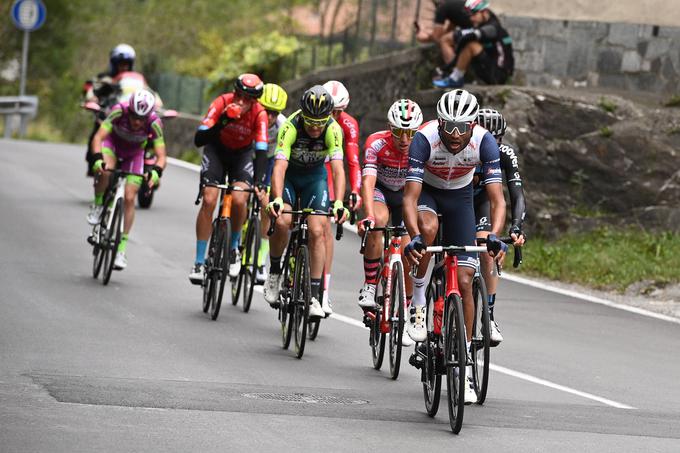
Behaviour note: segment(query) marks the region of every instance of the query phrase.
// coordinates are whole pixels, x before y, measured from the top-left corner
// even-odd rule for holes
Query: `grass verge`
[[[645,280],[650,281],[659,286],[680,282],[680,233],[651,233],[635,228],[620,230],[609,228],[602,228],[591,232],[565,236],[555,241],[542,238],[530,238],[523,251],[524,262],[520,270],[526,274],[535,275],[557,280],[585,285],[600,289],[623,291],[631,284]]]

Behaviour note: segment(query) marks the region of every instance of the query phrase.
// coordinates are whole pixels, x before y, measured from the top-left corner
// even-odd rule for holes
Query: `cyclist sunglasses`
[[[148,118],[148,114],[147,116],[141,116],[131,112],[130,111],[129,115],[131,119],[136,120],[145,120]]]
[[[322,118],[320,119],[310,118],[303,115],[302,117],[305,124],[311,127],[321,127],[325,126],[329,119],[329,117]]]
[[[459,122],[447,121],[440,118],[439,125],[440,129],[448,134],[452,134],[455,132],[459,135],[465,134],[472,128],[473,122]]]
[[[393,127],[391,127],[391,132],[394,137],[398,139],[399,139],[404,135],[405,135],[409,138],[413,138],[417,131],[418,130],[412,129]]]

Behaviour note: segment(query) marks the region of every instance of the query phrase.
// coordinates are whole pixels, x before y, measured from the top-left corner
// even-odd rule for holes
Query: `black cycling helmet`
[[[244,73],[239,76],[235,82],[234,85],[235,90],[240,94],[254,98],[258,98],[263,94],[264,84],[261,79],[257,75],[248,73]]]
[[[499,111],[492,109],[484,108],[486,109],[480,109],[478,113],[477,123],[489,131],[495,138],[501,137],[505,134],[507,125],[505,119]]]
[[[322,119],[328,117],[331,113],[334,107],[333,99],[330,93],[321,85],[316,85],[305,91],[302,96],[300,102],[301,111],[304,116],[315,119]]]

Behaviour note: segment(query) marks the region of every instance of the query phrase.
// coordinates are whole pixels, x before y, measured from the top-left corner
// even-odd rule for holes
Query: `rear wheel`
[[[260,242],[260,231],[259,218],[253,215],[248,222],[248,230],[246,236],[246,244],[243,252],[244,258],[241,273],[243,276],[243,311],[248,312],[250,308],[256,281],[257,267],[257,260],[259,252]]]
[[[449,417],[450,425],[453,432],[458,434],[462,428],[465,399],[465,386],[467,382],[465,377],[466,363],[466,344],[462,302],[459,296],[454,294],[448,297],[444,332],[445,342],[444,350],[447,381]]]
[[[301,245],[298,249],[296,258],[295,271],[295,276],[293,286],[293,295],[290,302],[293,306],[292,314],[293,318],[293,327],[295,339],[295,349],[297,358],[301,358],[304,353],[304,349],[307,335],[307,326],[309,318],[309,308],[311,301],[311,287],[308,250],[306,245]]]
[[[402,339],[404,323],[404,289],[402,263],[397,261],[392,270],[390,298],[390,316],[389,349],[390,373],[392,379],[397,379],[399,374],[402,349]]]
[[[112,219],[105,235],[105,248],[104,265],[103,284],[106,285],[109,283],[114,265],[117,249],[121,239],[121,229],[123,214],[122,199],[118,199],[113,208],[112,215]]]
[[[473,281],[473,297],[475,309],[475,316],[473,322],[473,335],[471,344],[472,374],[473,382],[478,404],[483,404],[485,400],[488,388],[490,356],[490,317],[489,313],[487,292],[484,280],[481,276],[476,276]]]

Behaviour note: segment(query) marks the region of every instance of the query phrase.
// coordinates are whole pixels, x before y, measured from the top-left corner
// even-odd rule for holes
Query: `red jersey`
[[[227,123],[220,132],[220,142],[228,149],[237,150],[251,146],[253,142],[258,143],[264,143],[265,149],[268,142],[268,118],[265,110],[263,106],[257,102],[254,102],[251,108],[238,119]],[[206,115],[200,125],[210,128],[216,124],[220,116],[229,104],[233,103],[234,93],[232,92],[221,95],[212,102]]]
[[[387,189],[394,191],[398,191],[403,189],[408,171],[409,165],[409,152],[403,153],[393,143],[391,131],[387,130],[374,133],[367,138],[365,145],[363,175],[376,176],[378,182]]]
[[[359,161],[359,128],[357,120],[343,110],[337,120],[343,132],[344,158],[348,165],[349,177],[351,192],[360,193],[361,179],[361,167]],[[335,200],[332,176],[329,162],[326,163],[328,176],[329,194],[331,198]]]

